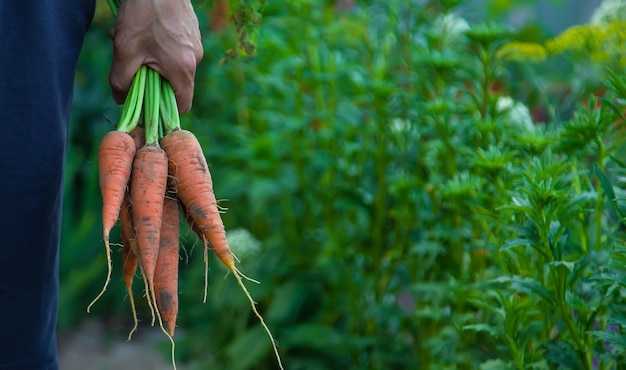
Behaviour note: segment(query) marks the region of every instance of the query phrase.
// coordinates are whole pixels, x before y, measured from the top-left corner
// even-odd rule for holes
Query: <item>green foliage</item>
[[[219,63],[238,36],[235,24],[218,33],[204,33],[206,57],[199,66],[193,110],[182,118],[182,126],[194,131],[200,139],[212,171],[217,198],[228,210],[223,216],[233,246],[242,257],[241,270],[262,283],[248,285],[275,336],[287,369],[615,369],[625,361],[623,334],[626,312],[623,308],[626,283],[624,162],[626,81],[623,70],[601,70],[602,98],[594,97],[595,81],[574,78],[556,82],[531,65],[503,60],[500,48],[515,38],[514,32],[494,22],[470,24],[448,11],[456,2],[373,1],[354,3],[299,1],[265,4],[255,58]],[[101,116],[119,116],[104,89],[108,67],[96,61],[111,58],[104,49],[91,46],[81,59],[68,168],[62,269],[61,328],[66,328],[83,316],[83,310],[100,288],[106,266],[101,238],[95,148],[109,126]],[[276,367],[270,345],[234,280],[212,257],[208,302],[202,305],[203,271],[199,242],[185,230],[180,282],[180,309],[176,356],[194,368],[267,369]],[[130,317],[120,274],[95,309],[96,316],[128,322]],[[87,43],[106,45],[107,17],[94,25]],[[571,91],[572,104],[557,104],[565,87]],[[520,85],[519,74],[528,75],[532,85]]]

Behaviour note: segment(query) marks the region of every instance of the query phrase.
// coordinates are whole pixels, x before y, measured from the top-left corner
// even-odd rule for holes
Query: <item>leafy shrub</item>
[[[255,58],[218,63],[238,38],[231,28],[204,37],[207,56],[199,68],[194,109],[183,118],[183,125],[198,134],[213,172],[216,194],[228,211],[224,216],[226,227],[247,252],[240,269],[263,283],[250,288],[277,339],[286,366],[291,369],[489,369],[614,368],[623,361],[624,212],[624,112],[626,85],[623,74],[598,68],[586,88],[572,88],[578,80],[557,81],[541,74],[541,66],[503,58],[516,33],[496,23],[469,24],[450,10],[460,2],[408,1],[328,2],[301,0],[288,3],[266,3]],[[201,304],[203,264],[193,248],[197,243],[189,232],[183,244],[192,257],[181,267],[178,357],[198,368],[246,369],[275,367],[270,346],[234,282],[216,262],[211,264],[209,302]],[[64,302],[88,302],[104,272],[98,223],[99,210],[95,162],[95,144],[107,128],[103,122],[85,137],[86,123],[74,124],[73,138],[82,140],[70,154],[69,186],[83,193],[66,207],[66,229],[63,276]],[[127,316],[121,279],[107,295],[108,315]],[[93,105],[108,101],[107,94],[93,88]],[[103,121],[76,108],[77,121]],[[595,80],[604,82],[602,97],[592,95]],[[90,78],[101,81],[107,67],[100,65]],[[556,104],[569,89],[571,104]],[[101,54],[85,54],[84,66]],[[80,104],[89,105],[88,94],[81,94]],[[549,69],[551,59],[541,61]]]

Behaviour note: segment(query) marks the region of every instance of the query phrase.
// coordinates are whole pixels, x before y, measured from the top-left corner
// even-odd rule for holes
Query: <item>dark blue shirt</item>
[[[76,64],[84,36],[92,19],[95,0],[0,0],[0,317],[3,323],[0,333],[0,370],[58,370],[55,330],[57,313],[59,247],[64,164],[67,144],[69,115]]]

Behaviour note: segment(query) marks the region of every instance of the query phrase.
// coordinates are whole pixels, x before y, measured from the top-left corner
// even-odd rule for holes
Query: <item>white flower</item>
[[[610,22],[614,20],[626,20],[626,0],[604,0],[600,5],[594,12],[591,18],[591,23],[596,24],[605,24]]]
[[[261,244],[248,230],[240,228],[232,230],[229,230],[227,234],[227,241],[230,247],[232,252],[239,260],[243,260],[256,254],[260,248]]]
[[[524,104],[515,101],[510,97],[499,97],[496,107],[497,111],[503,114],[504,117],[511,123],[528,130],[532,132],[535,128],[529,109]]]
[[[470,28],[468,23],[462,18],[450,13],[451,14],[442,14],[436,19],[434,24],[434,28],[437,29],[442,36],[444,40],[453,42],[459,40],[465,33]]]
[[[391,120],[390,128],[392,132],[399,133],[405,133],[410,131],[411,129],[411,124],[409,120],[396,117]]]

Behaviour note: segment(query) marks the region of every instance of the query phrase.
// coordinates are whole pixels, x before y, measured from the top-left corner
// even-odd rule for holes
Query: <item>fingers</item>
[[[181,115],[187,112],[191,109],[194,92],[194,78],[199,60],[196,54],[192,52],[188,52],[180,54],[174,58],[164,59],[160,65],[152,65],[147,63],[164,77],[171,84],[174,91],[179,112]]]
[[[179,113],[183,114],[190,110],[193,98],[196,68],[203,56],[203,51],[197,17],[190,2],[175,0],[164,0],[157,2],[149,0],[123,1],[117,16],[115,28],[111,32],[114,48],[109,80],[114,100],[120,105],[124,102],[136,71],[144,64],[159,72],[163,78],[169,81],[175,92]]]
[[[138,69],[144,64],[156,71],[171,84],[175,93],[179,114],[184,114],[191,109],[194,92],[194,80],[197,66],[203,57],[203,49],[198,39],[198,46],[176,49],[176,54],[172,54],[169,50],[162,49],[157,46],[152,48],[149,53],[141,51],[141,46],[134,43],[132,39],[124,38],[122,33],[115,34],[113,58],[109,78],[109,82],[112,92],[113,99],[119,104],[123,104],[132,83],[133,78]]]
[[[158,72],[166,80],[171,84],[175,93],[179,114],[183,114],[187,112],[191,109],[194,92],[194,81],[197,65],[199,61],[194,53],[189,52],[175,57],[171,56],[166,58],[162,57],[157,61],[156,57],[148,56],[135,56],[127,55],[123,48],[117,48],[114,54],[109,77],[109,83],[111,87],[114,100],[119,104],[123,104],[131,85],[133,77],[141,65],[144,64]]]
[[[126,47],[114,47],[113,57],[109,77],[109,84],[112,90],[112,94],[113,98],[117,104],[123,104],[131,85],[134,75],[143,63],[143,58],[141,54],[129,52]],[[116,38],[113,43],[119,42]]]

